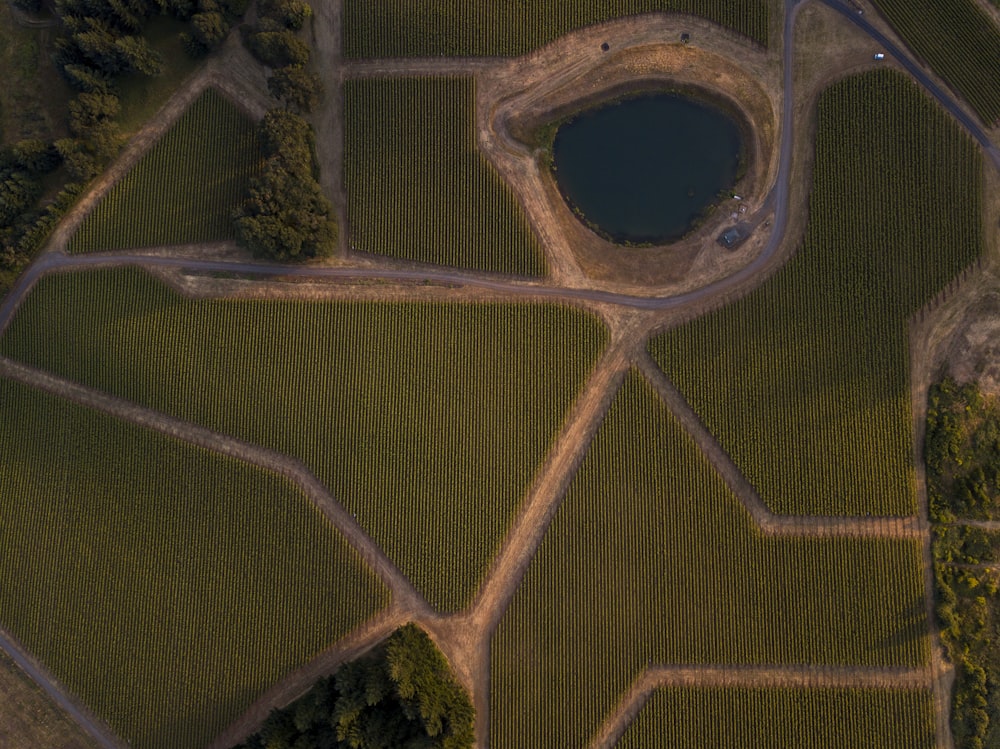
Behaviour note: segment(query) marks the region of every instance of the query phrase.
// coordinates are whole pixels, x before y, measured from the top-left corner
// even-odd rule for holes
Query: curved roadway
[[[600,290],[546,286],[524,281],[513,281],[442,268],[412,269],[295,266],[269,263],[218,261],[150,256],[126,253],[72,256],[60,251],[46,251],[21,275],[0,306],[0,335],[6,327],[21,302],[39,278],[48,272],[125,264],[197,271],[279,276],[443,283],[506,293],[519,293],[531,296],[608,303],[638,310],[668,310],[723,293],[752,277],[764,268],[783,242],[787,225],[792,153],[792,116],[793,28],[798,8],[806,0],[786,0],[784,23],[784,90],[781,146],[776,184],[766,202],[775,206],[774,226],[768,244],[753,261],[732,275],[698,289],[674,296],[648,297]],[[1000,149],[991,142],[982,128],[913,60],[855,10],[840,0],[819,0],[824,4],[843,15],[877,42],[931,94],[968,132],[983,148],[995,167],[1000,171]],[[0,647],[79,724],[107,748],[117,745],[88,715],[83,713],[19,647],[0,632]]]
[[[500,292],[611,304],[639,310],[669,310],[722,294],[754,276],[766,266],[783,242],[787,225],[792,155],[793,109],[792,91],[793,57],[793,28],[798,8],[806,0],[787,0],[785,8],[783,61],[784,83],[781,148],[776,183],[765,204],[774,206],[774,225],[768,243],[755,259],[732,275],[692,291],[670,296],[651,297],[593,289],[546,286],[437,267],[423,269],[297,266],[262,262],[219,261],[162,257],[125,253],[73,256],[56,251],[46,252],[23,274],[0,306],[0,333],[4,330],[20,302],[38,278],[50,271],[127,264],[208,272],[228,272],[249,275],[271,275],[299,277],[443,283]],[[842,0],[819,0],[840,13],[883,46],[969,133],[984,149],[996,168],[1000,171],[1000,149],[993,145],[982,128],[907,55]]]

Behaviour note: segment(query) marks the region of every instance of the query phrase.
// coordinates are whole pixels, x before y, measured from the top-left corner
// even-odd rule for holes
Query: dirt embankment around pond
[[[599,285],[620,290],[696,287],[728,274],[751,259],[762,243],[751,241],[735,252],[716,244],[717,233],[733,223],[732,213],[744,220],[762,208],[777,175],[779,126],[782,96],[778,56],[717,27],[709,28],[693,17],[652,15],[604,24],[574,33],[533,54],[494,67],[478,74],[480,145],[518,195],[545,244],[560,282],[570,285]],[[548,155],[536,137],[539,130],[575,113],[632,93],[671,90],[706,101],[726,111],[741,127],[745,170],[734,189],[744,200],[725,200],[682,240],[654,247],[621,247],[599,236],[582,224],[563,200],[548,165]]]

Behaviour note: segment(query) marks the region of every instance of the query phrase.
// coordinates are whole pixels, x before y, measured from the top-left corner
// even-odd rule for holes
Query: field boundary
[[[290,481],[342,535],[367,567],[374,573],[391,593],[393,605],[425,615],[431,614],[430,606],[344,507],[336,501],[308,469],[297,460],[237,439],[134,404],[125,400],[0,356],[0,376],[72,402],[97,410],[126,422],[155,431],[178,440],[277,474]]]
[[[744,507],[762,534],[766,536],[829,537],[915,539],[921,538],[927,533],[918,517],[880,517],[864,518],[856,516],[784,515],[773,513],[765,504],[755,489],[666,375],[653,360],[647,350],[636,362],[639,369],[697,445]]]
[[[742,688],[765,689],[785,688],[804,689],[828,688],[837,689],[917,690],[930,688],[930,676],[926,669],[889,668],[788,666],[678,666],[652,665],[633,682],[609,717],[590,742],[591,749],[613,749],[655,691],[660,688]]]
[[[17,668],[42,690],[48,699],[52,702],[65,714],[66,718],[104,749],[128,749],[128,744],[120,738],[100,719],[95,715],[74,695],[63,687],[61,682],[16,639],[12,633],[0,626],[0,647],[11,659]]]

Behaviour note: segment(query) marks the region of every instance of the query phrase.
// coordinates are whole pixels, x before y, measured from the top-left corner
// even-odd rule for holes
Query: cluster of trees
[[[124,74],[155,76],[163,72],[164,62],[142,33],[149,18],[166,13],[189,23],[181,38],[191,54],[203,54],[218,45],[227,35],[231,23],[243,15],[250,0],[55,0],[54,7],[65,31],[56,41],[54,59],[58,69],[75,93],[68,105],[70,135],[51,144],[30,144],[36,153],[45,153],[45,159],[26,167],[10,155],[29,146],[22,144],[6,149],[0,176],[4,181],[0,196],[0,269],[16,267],[23,263],[81,191],[82,184],[94,177],[119,150],[122,142],[117,119],[121,110],[117,81]],[[63,189],[44,211],[36,204],[41,193],[38,176],[64,163]],[[21,10],[41,12],[48,6],[36,0],[11,0]]]
[[[301,0],[258,0],[258,23],[245,29],[244,42],[254,58],[272,70],[267,82],[270,94],[285,106],[268,111],[260,124],[259,133],[265,160],[261,173],[251,181],[248,194],[234,215],[237,240],[257,256],[280,260],[303,259],[327,256],[333,252],[337,238],[337,227],[333,217],[333,209],[318,183],[314,131],[301,115],[310,113],[322,92],[320,79],[308,67],[312,50],[297,34],[312,16],[311,6]]]
[[[984,396],[974,384],[959,385],[948,378],[930,390],[925,445],[927,483],[934,534],[936,609],[943,641],[957,672],[952,701],[952,729],[957,749],[977,749],[1000,745],[1000,641],[992,634],[1000,630],[1000,601],[996,595],[1000,586],[1000,534],[990,529],[964,524],[965,519],[995,519],[1000,498],[1000,400]]]
[[[303,259],[327,256],[333,252],[337,238],[337,228],[332,216],[333,211],[317,180],[318,169],[314,157],[315,140],[312,127],[297,114],[278,108],[268,111],[260,123],[258,133],[265,160],[261,172],[251,180],[248,194],[235,213],[234,220],[238,242],[256,256],[280,260]]]
[[[301,0],[258,0],[258,22],[244,34],[244,44],[258,62],[273,70],[268,82],[269,92],[288,108],[299,113],[308,113],[314,107],[321,92],[321,83],[316,75],[307,69],[312,54],[309,46],[298,37],[297,33],[312,16],[311,6]]]
[[[446,660],[422,630],[411,624],[394,633],[384,645],[368,656],[342,666],[334,676],[320,680],[308,694],[286,708],[272,713],[261,730],[235,749],[459,749],[472,746],[474,712],[467,695],[451,676]]]
[[[995,404],[981,393],[974,383],[959,385],[948,378],[933,387],[929,395],[925,450],[932,518],[939,522],[948,522],[956,517],[983,519],[1000,519],[1000,415]]]
[[[0,245],[3,249],[2,265],[9,266],[15,262],[15,253],[23,223],[34,216],[38,199],[42,192],[42,178],[60,165],[62,157],[53,145],[37,139],[21,140],[10,147],[0,148]]]

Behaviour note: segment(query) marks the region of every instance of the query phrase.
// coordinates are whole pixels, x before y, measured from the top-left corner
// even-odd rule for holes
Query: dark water
[[[734,184],[739,164],[741,141],[738,125],[719,109],[675,94],[651,94],[629,99],[583,113],[560,127],[553,142],[557,181],[564,196],[591,223],[617,241],[660,243],[683,236],[717,195]]]

